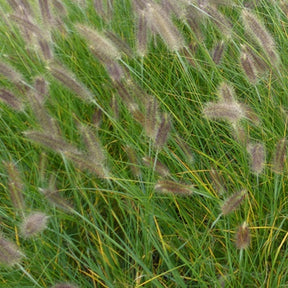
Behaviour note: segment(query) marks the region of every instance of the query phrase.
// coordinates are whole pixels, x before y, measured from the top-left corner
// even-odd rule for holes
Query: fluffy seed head
[[[180,196],[188,196],[192,194],[193,194],[193,187],[195,186],[191,185],[181,184],[173,181],[167,180],[159,180],[154,187],[156,191],[161,193],[168,194],[172,194]]]
[[[155,141],[155,146],[160,149],[165,145],[168,139],[169,134],[171,127],[171,123],[169,115],[170,114],[164,113],[162,116],[161,122],[160,122],[156,136]]]
[[[90,128],[85,125],[81,125],[80,127],[80,131],[84,141],[86,147],[88,152],[88,157],[93,161],[99,163],[97,164],[102,164],[105,162],[106,158],[104,154],[102,146],[99,140]]]
[[[24,186],[21,178],[19,170],[13,162],[4,162],[4,165],[7,171],[8,175],[8,187],[10,195],[10,198],[13,205],[16,209],[22,212],[24,211],[25,207],[25,203],[23,193]]]
[[[9,91],[5,89],[0,89],[0,101],[11,107],[13,109],[17,111],[22,111],[24,107],[23,108],[23,103],[13,94]]]
[[[15,244],[5,239],[1,234],[0,236],[0,263],[6,266],[10,266],[9,267],[16,265],[14,264],[19,264],[23,255]]]
[[[264,168],[265,160],[265,149],[263,144],[262,143],[258,143],[254,144],[250,143],[247,147],[247,150],[250,155],[251,161],[251,171],[256,174],[258,175],[261,174]]]
[[[237,249],[245,249],[249,246],[251,241],[250,232],[249,228],[246,222],[245,222],[240,226],[239,226],[237,231],[235,239]]]
[[[170,175],[170,171],[169,171],[168,167],[158,160],[157,159],[155,166],[155,170],[160,176],[165,177],[169,176]],[[148,157],[143,157],[142,160],[145,166],[149,167],[153,167],[155,162],[155,159],[152,158],[147,156]]]
[[[60,195],[60,191],[56,189],[54,183],[50,183],[49,187],[44,189],[40,188],[39,189],[40,193],[42,193],[49,202],[57,207],[58,209],[63,210],[63,211],[68,213],[72,211],[73,209],[73,205],[68,201]]]
[[[218,94],[220,98],[220,101],[224,103],[231,103],[235,102],[235,93],[234,89],[231,85],[226,82],[223,82],[219,85],[218,90]]]
[[[140,170],[138,161],[136,153],[134,149],[130,146],[126,146],[125,149],[126,152],[130,163],[130,166],[129,164],[132,173],[134,177],[138,178],[141,174],[141,170]]]
[[[147,21],[143,12],[139,12],[137,27],[136,34],[137,32],[136,41],[137,52],[139,56],[143,57],[146,55],[147,51],[147,42],[148,38],[147,33]]]
[[[185,44],[182,36],[167,14],[163,10],[158,4],[154,3],[149,3],[144,11],[148,24],[152,30],[157,32],[159,34],[170,50],[174,51],[178,51],[183,48]]]
[[[256,84],[256,83],[258,80],[256,68],[254,65],[252,58],[247,53],[242,51],[240,57],[240,63],[243,70],[247,78],[252,84]]]
[[[106,60],[104,59],[116,60],[121,58],[121,54],[119,50],[117,48],[112,41],[103,36],[102,34],[95,30],[87,26],[80,24],[76,24],[76,28],[81,36],[83,36],[96,52],[100,54],[103,59]]]
[[[239,121],[244,117],[245,117],[245,112],[242,107],[238,102],[234,101],[235,102],[228,103],[220,102],[216,103],[212,102],[207,103],[207,104],[203,111],[204,115],[208,118],[217,120],[222,119],[228,121],[232,123],[235,123]]]
[[[8,63],[0,62],[0,74],[1,74],[9,80],[14,83],[18,83],[24,81],[23,78],[22,74],[17,71],[10,65]]]
[[[247,9],[243,9],[242,12],[242,17],[245,28],[258,43],[263,50],[269,58],[270,62],[274,65],[275,65],[279,62],[279,58],[275,48],[276,46],[273,38],[270,34],[265,27],[256,16]]]
[[[225,42],[223,40],[216,44],[216,45],[213,50],[212,54],[212,58],[214,62],[216,65],[220,64],[221,60],[222,60],[223,54],[225,50]]]
[[[236,193],[235,193],[225,201],[221,207],[222,214],[225,215],[229,214],[235,210],[236,210],[243,200],[244,199],[246,195],[246,191],[244,190],[241,191]]]
[[[25,218],[21,226],[21,232],[24,237],[27,238],[33,237],[41,232],[46,229],[47,225],[48,217],[45,213],[39,212],[33,212]]]
[[[278,141],[275,148],[273,163],[272,169],[274,173],[279,174],[283,173],[284,170],[287,153],[287,140],[284,138]]]
[[[74,92],[79,98],[86,101],[90,101],[93,97],[90,91],[85,87],[84,87],[82,83],[78,82],[78,81],[73,73],[62,66],[58,64],[54,63],[49,64],[49,69],[54,78],[61,82],[63,84],[68,88]]]

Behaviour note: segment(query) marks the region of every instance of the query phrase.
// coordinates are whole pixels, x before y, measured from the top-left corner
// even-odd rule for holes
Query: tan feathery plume
[[[136,153],[134,149],[130,146],[126,146],[125,148],[125,152],[126,152],[130,163],[129,164],[131,171],[134,177],[136,177],[136,178],[141,176],[141,170],[140,170],[138,161]]]
[[[118,49],[114,44],[114,43],[102,35],[102,34],[95,30],[85,25],[80,24],[76,24],[76,28],[80,35],[85,38],[91,47],[104,59],[117,60],[121,58],[121,53]]]
[[[168,194],[172,194],[182,196],[188,196],[193,194],[193,190],[194,186],[193,185],[181,184],[173,181],[167,180],[159,180],[154,187],[156,191],[161,193]]]
[[[85,101],[90,101],[94,98],[93,97],[92,93],[85,87],[84,87],[82,83],[79,83],[75,76],[72,72],[65,68],[61,65],[54,63],[50,63],[49,65],[49,69],[54,78],[58,80],[59,81],[76,94],[76,96]]]
[[[0,234],[0,263],[9,267],[11,267],[15,265],[20,263],[21,259],[24,255],[20,252],[19,248],[15,244],[10,241],[6,239]]]
[[[41,54],[42,54],[44,60],[52,60],[53,58],[53,52],[51,46],[51,45],[47,39],[43,38],[42,39],[38,39],[38,42]]]
[[[46,99],[45,99],[48,95],[48,87],[47,83],[43,77],[39,76],[34,79],[34,81],[35,95],[35,96],[40,104],[42,104],[44,103]]]
[[[136,33],[136,42],[137,52],[139,56],[143,57],[146,55],[147,51],[148,38],[147,31],[147,21],[145,16],[143,12],[141,11],[138,16],[138,19]]]
[[[56,187],[55,181],[55,177],[52,176],[49,181],[49,186],[46,188],[39,188],[39,192],[43,194],[46,199],[52,204],[56,206],[58,209],[62,210],[67,213],[69,213],[73,210],[73,206],[72,203],[71,203],[63,197],[61,196],[60,192]]]
[[[154,159],[148,156],[144,157],[143,156],[142,160],[145,166],[150,167],[154,167],[155,164],[155,170],[160,176],[165,177],[169,176],[170,174],[170,172],[167,166],[165,165],[157,159],[156,164]]]
[[[242,190],[242,191],[234,193],[232,196],[225,200],[221,207],[222,215],[227,215],[236,210],[246,196],[246,190]]]
[[[250,155],[251,161],[251,171],[256,174],[258,175],[262,173],[264,168],[265,160],[265,149],[263,144],[262,143],[258,143],[254,144],[250,143],[247,147],[247,150]]]
[[[241,52],[246,54],[252,63],[253,63],[257,76],[261,76],[270,69],[268,65],[265,61],[266,56],[261,55],[254,50],[250,47],[249,46],[244,44],[245,45],[241,45]]]
[[[236,98],[235,92],[233,86],[226,82],[223,82],[219,85],[218,90],[218,94],[220,98],[220,101],[226,103],[231,103],[235,102],[235,98]]]
[[[159,107],[157,99],[154,97],[149,97],[146,103],[146,109],[144,125],[144,129],[147,136],[152,139],[155,139],[157,133],[159,117],[160,112],[159,111]]]
[[[247,78],[252,84],[256,84],[256,83],[258,80],[256,67],[255,66],[253,60],[247,52],[241,51],[240,58],[240,63],[243,70]]]
[[[133,56],[133,53],[130,46],[123,40],[117,35],[111,31],[104,31],[104,34],[109,41],[111,41],[117,49],[128,56]]]
[[[20,29],[26,29],[30,32],[34,34],[37,38],[39,37],[43,37],[44,32],[35,24],[28,19],[23,16],[20,16],[16,14],[11,14],[10,13],[9,18],[17,24]]]
[[[220,173],[215,169],[212,168],[209,172],[212,182],[212,184],[217,193],[221,195],[222,194],[226,191],[225,183],[224,179]]]
[[[9,91],[5,89],[0,89],[0,102],[2,102],[14,109],[16,111],[23,111],[24,107],[24,105],[21,100],[20,100],[13,94]]]
[[[22,237],[28,238],[33,237],[40,233],[41,232],[46,229],[47,225],[48,218],[49,218],[45,213],[39,212],[34,212],[25,217],[23,222],[20,227],[21,233],[24,236]]]
[[[278,141],[275,148],[273,161],[272,170],[274,173],[279,174],[283,173],[285,165],[285,163],[287,155],[287,142],[286,138],[283,138]]]
[[[180,135],[177,135],[176,138],[177,143],[180,149],[184,152],[185,158],[185,160],[191,163],[193,163],[195,159],[194,160],[194,155],[191,149],[191,148]]]
[[[1,74],[5,77],[12,82],[17,84],[18,83],[24,82],[24,79],[22,74],[16,70],[9,64],[4,62],[0,62],[0,74]]]
[[[203,11],[204,11],[209,15],[211,20],[215,23],[224,36],[230,38],[232,33],[232,25],[229,21],[222,13],[217,10],[217,8],[209,5],[202,7]]]
[[[208,118],[217,120],[221,119],[226,120],[232,123],[235,123],[239,121],[246,116],[242,106],[237,102],[235,100],[234,102],[228,103],[220,102],[216,103],[212,102],[207,103],[206,106],[203,111],[204,115]]]
[[[166,143],[168,139],[170,130],[171,130],[171,122],[170,117],[168,113],[164,113],[161,118],[161,120],[158,129],[155,139],[155,146],[159,149],[161,149]]]
[[[225,43],[222,39],[221,41],[217,43],[213,49],[212,54],[212,58],[215,64],[218,65],[219,65],[223,57],[224,52],[226,47],[225,48]]]
[[[52,23],[52,16],[51,14],[49,5],[48,0],[38,0],[39,5],[42,18],[42,22],[45,24],[45,28],[46,27]],[[50,0],[49,2],[51,2]]]
[[[84,141],[88,154],[89,159],[90,159],[94,162],[102,165],[105,162],[106,158],[101,144],[98,138],[92,130],[92,129],[83,124],[81,125],[80,126],[80,131]]]
[[[103,114],[102,110],[97,107],[96,107],[92,116],[92,121],[91,121],[94,127],[99,128],[100,128],[103,118]]]
[[[100,162],[100,164],[95,161],[91,160],[86,154],[77,152],[76,153],[72,151],[66,150],[63,154],[77,167],[81,170],[86,170],[98,176],[99,178],[104,179],[108,177],[109,177],[109,172]]]
[[[236,247],[239,249],[247,249],[250,244],[251,240],[250,231],[248,226],[246,222],[245,222],[240,226],[239,226],[237,230],[235,239]]]
[[[276,51],[276,47],[275,42],[273,38],[270,34],[265,27],[256,16],[247,9],[243,9],[242,12],[242,17],[244,25],[246,29],[253,37],[258,43],[268,57],[271,63],[271,64],[275,65],[280,62],[279,61],[279,57]]]
[[[178,30],[169,17],[161,7],[160,5],[151,2],[146,5],[146,9],[144,11],[147,22],[151,29],[159,34],[170,50],[174,51],[178,51],[184,47],[185,45],[184,39]]]
[[[26,131],[22,133],[28,138],[33,141],[49,148],[59,153],[69,151],[73,152],[72,153],[81,155],[81,152],[77,150],[78,149],[74,146],[66,142],[61,136],[57,135],[51,135],[41,131],[36,131],[30,130],[32,131]]]
[[[23,193],[24,186],[21,177],[20,173],[18,169],[14,163],[10,161],[11,162],[3,162],[8,174],[8,189],[10,194],[10,198],[12,203],[14,207],[22,213],[25,209],[25,203]]]

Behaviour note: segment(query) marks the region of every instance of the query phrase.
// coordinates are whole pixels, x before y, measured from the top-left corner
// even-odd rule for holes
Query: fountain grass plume
[[[0,89],[0,102],[2,102],[4,103],[16,111],[18,111],[19,112],[24,110],[24,103],[17,97],[11,92],[6,89]]]
[[[30,238],[36,236],[40,233],[46,229],[48,220],[49,217],[44,213],[42,212],[33,212],[26,216],[25,216],[20,228],[22,234],[24,238]]]
[[[274,39],[260,20],[251,12],[247,9],[243,9],[242,12],[242,20],[247,32],[253,37],[265,53],[269,60],[271,64],[275,66],[279,63],[279,58],[278,54],[276,50],[276,45]]]
[[[21,260],[22,259],[24,255],[17,246],[17,245],[10,241],[4,238],[4,237],[1,233],[0,235],[0,263],[5,266],[10,267],[12,267],[18,264],[20,264]]]
[[[74,92],[77,97],[87,102],[89,102],[93,100],[93,96],[91,92],[81,83],[77,80],[75,75],[70,71],[62,65],[54,62],[51,62],[48,67],[53,77],[59,81],[63,84],[69,89]]]
[[[152,30],[157,32],[161,37],[167,46],[171,51],[178,51],[184,47],[185,43],[184,39],[172,21],[169,17],[161,7],[160,5],[150,2],[152,3],[148,3],[144,12],[148,25]]]
[[[249,143],[247,147],[247,150],[250,156],[251,160],[251,171],[257,175],[261,174],[263,172],[265,163],[265,148],[263,144],[261,143]]]
[[[3,163],[7,172],[8,178],[8,189],[11,201],[15,209],[22,214],[25,209],[25,202],[23,193],[24,187],[23,181],[19,170],[15,164],[11,161],[3,162]]]
[[[76,28],[79,34],[84,38],[85,38],[89,45],[104,59],[117,60],[121,58],[121,53],[119,49],[115,46],[115,44],[101,33],[94,29],[86,25],[80,24],[76,24]]]
[[[272,171],[277,174],[280,174],[284,172],[284,170],[287,154],[287,139],[285,138],[278,140],[275,147],[273,160],[272,167]]]
[[[168,180],[158,180],[154,187],[155,191],[160,193],[167,194],[171,194],[179,196],[188,196],[193,194],[193,191],[194,185],[192,185],[182,184],[174,181]]]
[[[163,177],[167,177],[170,176],[170,172],[167,166],[165,165],[160,161],[148,156],[146,156],[142,158],[142,160],[145,166],[150,167],[154,167],[155,165],[155,172],[161,176]]]

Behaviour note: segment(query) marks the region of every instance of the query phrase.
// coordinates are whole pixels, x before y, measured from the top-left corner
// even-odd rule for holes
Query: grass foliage
[[[92,1],[0,0],[0,160],[1,233],[0,237],[1,287],[272,287],[288,287],[287,218],[287,189],[286,136],[288,116],[287,90],[288,8],[286,1],[186,1],[98,0]]]

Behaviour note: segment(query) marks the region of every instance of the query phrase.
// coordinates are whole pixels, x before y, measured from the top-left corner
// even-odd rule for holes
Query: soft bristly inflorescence
[[[8,188],[10,196],[11,201],[13,205],[18,211],[23,212],[25,209],[25,203],[23,193],[24,185],[21,177],[20,172],[16,165],[12,162],[10,161],[8,162],[4,162],[4,165],[7,171],[8,177]]]
[[[143,11],[146,18],[148,25],[152,30],[159,34],[169,49],[173,51],[178,51],[184,47],[185,43],[183,38],[177,28],[169,17],[161,7],[161,6],[155,3],[149,2],[148,3]]]
[[[4,238],[4,236],[0,234],[0,262],[1,264],[6,266],[11,267],[15,265],[20,263],[21,260],[24,255],[14,243]]]
[[[70,71],[62,65],[57,63],[50,63],[48,67],[53,77],[59,81],[72,91],[74,92],[76,96],[85,101],[86,101],[90,102],[93,98],[93,96],[91,92],[81,83],[77,80],[75,75]]]
[[[272,169],[276,174],[280,174],[284,172],[285,163],[287,155],[287,139],[285,138],[278,140],[274,152],[274,156],[273,160]]]
[[[263,144],[261,143],[251,143],[247,145],[247,150],[250,156],[251,160],[251,171],[257,175],[261,174],[263,172],[265,161],[265,148]]]
[[[221,210],[223,215],[227,215],[237,209],[242,202],[244,198],[245,198],[247,193],[246,190],[240,190],[242,191],[238,192],[235,193],[227,199],[224,202],[221,207]]]
[[[180,196],[188,196],[193,194],[193,190],[194,186],[180,183],[174,181],[168,180],[159,180],[155,185],[154,190],[155,188],[155,191],[165,194],[172,194]]]
[[[24,105],[22,101],[11,92],[6,89],[0,89],[0,102],[2,102],[4,103],[16,111],[23,111],[24,107]]]
[[[242,106],[238,102],[234,101],[229,103],[223,102],[216,102],[218,103],[211,102],[207,103],[206,106],[203,111],[204,114],[207,118],[217,120],[225,120],[230,122],[233,123],[240,121],[241,119],[245,117],[245,111],[244,111]]]
[[[243,9],[242,11],[242,15],[243,23],[246,29],[250,34],[257,42],[260,47],[262,48],[269,60],[272,65],[277,65],[279,62],[279,57],[276,49],[276,45],[274,40],[270,33],[268,31],[258,18],[251,12],[247,9]]]
[[[47,225],[48,218],[49,218],[45,213],[41,212],[33,212],[24,218],[20,228],[21,232],[22,235],[26,238],[34,237],[35,236],[42,232],[42,231],[46,229]]]
[[[240,226],[238,227],[235,238],[235,243],[237,248],[240,249],[247,249],[249,246],[251,241],[250,230],[246,222],[245,222]]]
[[[142,160],[145,166],[150,167],[154,167],[155,165],[155,172],[159,174],[160,176],[165,177],[169,176],[170,174],[170,172],[167,166],[165,165],[157,159],[155,163],[155,159],[152,158],[148,156],[144,157],[143,156]]]
[[[82,37],[85,38],[88,43],[92,49],[92,53],[94,49],[95,50],[97,54],[101,57],[104,62],[108,60],[117,60],[121,58],[121,51],[115,46],[113,42],[96,30],[91,28],[86,25],[81,24],[77,24],[76,27],[77,30]]]

